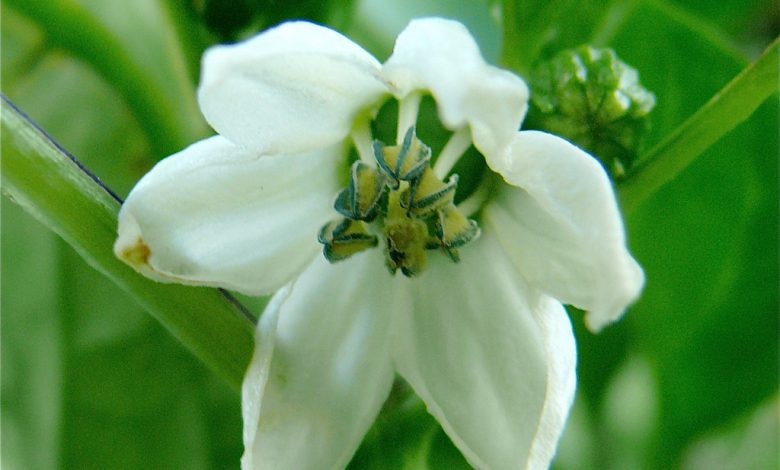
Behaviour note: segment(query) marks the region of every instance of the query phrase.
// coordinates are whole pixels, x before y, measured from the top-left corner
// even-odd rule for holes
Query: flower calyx
[[[352,164],[349,186],[337,194],[333,208],[343,217],[324,224],[318,236],[318,241],[324,245],[322,254],[331,262],[337,262],[377,245],[382,238],[387,268],[394,275],[399,269],[406,277],[413,277],[423,272],[427,264],[427,251],[440,250],[454,262],[459,262],[458,249],[479,236],[480,230],[476,222],[470,219],[454,205],[458,179],[457,175],[451,175],[446,182],[437,176],[431,168],[431,149],[417,138],[413,127],[407,131],[401,144],[388,147],[376,140],[373,145],[375,166],[361,159]]]

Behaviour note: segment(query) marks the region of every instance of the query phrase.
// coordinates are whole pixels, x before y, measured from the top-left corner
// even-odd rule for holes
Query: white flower
[[[325,469],[345,467],[382,406],[397,372],[410,384],[470,463],[478,468],[546,468],[552,458],[574,395],[576,354],[571,327],[561,302],[587,310],[587,323],[594,331],[617,319],[640,292],[644,274],[626,250],[623,225],[608,177],[596,160],[568,142],[540,131],[517,131],[526,111],[528,92],[522,79],[485,63],[472,37],[460,23],[434,18],[413,21],[398,37],[392,57],[383,65],[358,46],[332,30],[304,22],[287,23],[237,45],[213,47],[204,56],[199,99],[203,114],[220,135],[199,142],[160,163],[137,184],[121,210],[115,253],[147,276],[163,281],[218,286],[251,294],[275,294],[258,325],[257,348],[243,387],[245,469]],[[324,258],[317,233],[335,261],[334,224],[323,226],[338,216],[332,203],[347,175],[347,153],[353,144],[371,178],[390,178],[374,187],[388,198],[386,213],[354,223],[364,245],[345,245],[348,252],[390,243],[391,212],[418,200],[402,191],[423,190],[422,176],[401,181],[378,169],[374,159],[396,153],[416,120],[421,92],[433,95],[442,124],[454,134],[428,173],[434,187],[447,186],[442,180],[472,143],[503,181],[494,188],[483,187],[455,208],[450,200],[424,217],[409,240],[422,253],[419,264],[404,265],[404,248],[369,249],[334,264]],[[399,99],[398,146],[372,151],[369,124],[383,101]],[[463,246],[457,263],[456,244],[446,244],[449,215],[460,217]],[[421,236],[452,257],[426,249]],[[465,218],[476,214],[482,235]],[[384,264],[416,277],[390,274]]]

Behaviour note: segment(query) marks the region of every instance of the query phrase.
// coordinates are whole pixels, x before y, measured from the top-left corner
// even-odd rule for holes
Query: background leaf
[[[778,306],[777,289],[760,287],[777,285],[777,158],[777,116],[775,100],[760,107],[751,119],[700,157],[696,163],[656,195],[629,219],[629,235],[636,255],[646,272],[648,282],[642,297],[626,319],[630,341],[651,360],[658,377],[661,403],[653,467],[676,466],[683,446],[697,434],[755,406],[776,389],[777,351],[776,314]],[[660,140],[696,110],[745,65],[745,60],[703,35],[676,9],[654,1],[639,4],[616,25],[607,41],[623,59],[637,68],[646,86],[658,95],[650,141]],[[651,36],[654,47],[645,47]],[[678,81],[669,77],[686,77]]]
[[[206,133],[207,129],[197,110],[194,98],[194,88],[183,50],[176,39],[176,31],[161,4],[152,0],[141,0],[137,2],[111,2],[60,0],[4,0],[13,13],[26,17],[26,29],[35,28],[40,52],[49,48],[62,50],[89,65],[92,70],[109,82],[135,116],[136,122],[146,135],[150,150],[158,159],[176,151],[186,144]]]
[[[3,197],[2,268],[2,395],[3,469],[98,468],[234,468],[241,452],[239,397],[184,349],[129,296],[85,264],[70,248]],[[125,194],[153,162],[149,143],[122,96],[88,65],[72,58],[65,50],[51,49],[41,28],[11,8],[5,8],[2,17],[3,91],[19,102],[35,119],[120,194]],[[157,33],[145,36],[147,47],[164,52],[165,46],[152,46],[154,38],[165,38],[166,30],[151,23]],[[193,101],[192,83],[183,90],[171,88],[171,97],[184,92]],[[152,2],[118,4],[119,8],[148,8]],[[154,9],[134,17],[141,22],[156,14]],[[127,38],[131,38],[132,22],[126,22]],[[4,168],[10,157],[4,148]]]
[[[620,456],[631,451],[650,468],[675,468],[687,443],[712,427],[721,426],[756,406],[776,390],[777,357],[777,200],[777,101],[767,102],[747,121],[701,156],[698,161],[629,218],[628,234],[636,256],[645,269],[648,280],[644,295],[623,322],[592,338],[577,320],[580,385],[578,399],[591,406],[579,412],[597,443],[581,450],[576,465],[563,468],[582,468],[585,460],[597,468],[625,468],[627,462]],[[734,44],[749,35],[754,53],[756,44],[766,45],[773,35],[765,30],[738,31],[733,17],[747,18],[747,12],[772,9],[770,2],[726,2],[713,8],[693,0],[668,3],[654,1],[580,2],[503,2],[517,15],[508,22],[521,30],[520,34],[505,30],[504,59],[521,71],[565,48],[586,42],[614,48],[622,59],[639,70],[642,83],[657,95],[647,149],[669,134],[741,70],[748,63]],[[631,350],[645,357],[655,378],[659,402],[658,419],[649,430],[654,447],[650,451],[634,442],[628,450],[621,433],[606,424],[608,387],[620,378],[614,375],[628,367]],[[689,5],[723,21],[731,14],[730,27],[724,32],[684,9]]]

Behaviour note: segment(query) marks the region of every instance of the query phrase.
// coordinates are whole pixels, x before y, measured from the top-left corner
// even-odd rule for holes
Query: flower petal
[[[554,299],[544,296],[540,301],[540,306],[534,313],[544,341],[548,369],[545,402],[526,468],[531,469],[547,469],[557,449],[558,442],[563,432],[574,397],[576,386],[576,347],[570,321],[562,304]]]
[[[268,303],[258,323],[255,339],[255,348],[252,360],[246,372],[242,385],[243,442],[246,449],[250,448],[254,443],[259,423],[263,395],[269,376],[270,367],[274,349],[280,308],[289,295],[290,285],[281,288],[277,291]],[[253,468],[253,453],[246,453],[242,460],[242,465],[246,468]]]
[[[276,332],[272,332],[273,320],[260,324],[258,332],[259,343],[245,383],[244,405],[246,446],[242,464],[244,470],[270,469],[295,470],[344,468],[369,429],[391,388],[393,375],[389,351],[390,310],[394,302],[392,286],[394,281],[383,268],[379,250],[373,250],[332,265],[318,256],[296,282],[289,297],[281,304]],[[276,337],[272,353],[262,343],[272,336]]]
[[[507,182],[517,188],[504,187],[484,210],[483,221],[493,231],[517,268],[528,281],[564,303],[569,303],[588,311],[587,322],[590,329],[596,331],[619,318],[628,305],[638,297],[644,282],[643,272],[627,250],[623,223],[609,179],[598,161],[572,144],[558,137],[538,131],[524,131],[518,133],[498,169]]]
[[[297,153],[331,145],[345,138],[352,128],[356,115],[377,102],[388,90],[379,77],[380,63],[359,46],[333,30],[306,22],[288,22],[238,44],[212,47],[204,55],[198,97],[201,109],[208,122],[222,135],[239,144],[266,153]]]
[[[505,256],[492,234],[486,232],[479,240],[461,250],[462,262],[456,266],[442,257],[432,258],[429,270],[409,285],[413,293],[414,309],[399,314],[395,356],[398,371],[408,381],[471,464],[482,469],[548,468],[574,394],[576,353],[570,324],[561,305],[548,297],[529,287]]]
[[[223,287],[251,294],[264,294],[274,291],[300,272],[318,251],[317,230],[334,214],[330,204],[338,188],[336,172],[341,150],[338,146],[318,153],[276,156],[261,156],[236,146],[222,137],[216,136],[197,143],[159,163],[135,187],[123,205],[119,217],[119,235],[114,248],[116,255],[144,274],[160,281]]]
[[[454,131],[469,124],[475,146],[484,154],[492,154],[498,151],[511,140],[519,128],[527,110],[529,93],[524,81],[510,72],[488,65],[483,59],[476,43],[466,28],[459,22],[437,18],[425,18],[412,21],[397,38],[393,54],[385,64],[382,72],[395,94],[401,98],[416,90],[429,90],[437,102],[440,118],[445,127]]]

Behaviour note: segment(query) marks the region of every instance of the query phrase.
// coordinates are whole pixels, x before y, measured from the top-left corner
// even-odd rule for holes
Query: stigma
[[[336,195],[334,209],[342,216],[324,225],[319,232],[318,241],[322,244],[324,257],[332,263],[346,259],[362,251],[379,246],[384,250],[386,267],[393,274],[399,271],[407,277],[413,277],[424,271],[429,253],[439,251],[455,263],[459,262],[458,250],[479,236],[480,230],[476,222],[465,215],[454,204],[458,175],[452,175],[445,181],[437,175],[431,167],[431,149],[416,137],[414,127],[410,127],[399,145],[387,146],[376,140],[372,146],[374,162],[356,161],[351,165],[349,186]]]

